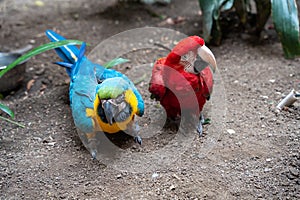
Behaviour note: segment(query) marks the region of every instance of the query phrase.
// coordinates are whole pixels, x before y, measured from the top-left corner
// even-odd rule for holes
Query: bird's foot
[[[201,112],[199,119],[199,122],[197,126],[197,131],[200,137],[203,135],[203,125],[208,124],[210,123],[210,119],[208,117],[206,120]]]
[[[200,113],[199,122],[202,124],[204,124],[205,120],[203,113],[202,112]]]
[[[138,134],[140,130],[140,128],[137,122],[133,121],[130,127],[130,130],[133,136],[135,142],[141,145],[142,145],[142,139]]]
[[[87,140],[88,144],[87,144],[90,151],[91,155],[94,161],[96,159],[97,155],[97,145],[96,134],[94,133],[89,133],[91,134],[86,134],[88,141]]]
[[[197,126],[197,131],[199,135],[200,138],[203,134],[203,126],[201,120]]]
[[[91,150],[91,155],[93,160],[95,160],[97,156],[97,151],[95,150]]]
[[[142,138],[139,136],[135,136],[134,139],[135,142],[141,145],[142,145]]]

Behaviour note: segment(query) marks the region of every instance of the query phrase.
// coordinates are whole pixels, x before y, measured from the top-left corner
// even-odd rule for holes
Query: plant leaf
[[[218,21],[220,13],[220,10],[230,9],[232,7],[234,0],[209,0],[211,1],[205,0],[199,0],[199,4],[203,15],[202,14],[203,20],[203,37],[206,42],[209,42],[211,38],[212,37],[210,37],[213,25],[214,20]]]
[[[296,2],[295,0],[271,0],[272,6],[272,17],[277,33],[279,36],[286,59],[287,58],[293,58],[298,55],[299,57],[300,53],[299,28],[299,24],[298,13]]]
[[[23,55],[10,64],[4,69],[0,71],[0,78],[6,73],[20,63],[34,56],[49,50],[57,48],[61,46],[70,45],[79,45],[83,43],[82,41],[74,40],[61,40],[63,41],[51,42],[46,44],[40,45],[42,46],[37,47]]]
[[[14,118],[14,116],[15,116],[13,111],[7,106],[1,103],[0,104],[0,110],[1,110],[6,113],[12,118]]]
[[[120,58],[115,58],[110,61],[104,64],[104,67],[108,69],[120,64],[122,64],[130,61],[128,59]]]
[[[3,120],[8,122],[12,124],[14,124],[22,128],[25,128],[25,125],[22,124],[17,122],[4,117],[0,116],[0,120]]]
[[[222,7],[221,11],[225,11],[231,9],[234,3],[234,0],[225,0],[227,1],[223,1],[219,2],[222,4],[218,4],[221,6],[222,6]]]

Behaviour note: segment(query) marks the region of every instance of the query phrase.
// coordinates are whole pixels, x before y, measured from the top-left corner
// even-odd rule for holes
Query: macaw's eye
[[[187,61],[181,61],[180,64],[184,66],[184,70],[187,72],[192,73],[194,73],[194,65]]]
[[[115,100],[115,101],[117,104],[121,104],[125,99],[125,95],[123,94],[119,95]]]
[[[119,110],[118,114],[115,116],[115,120],[116,122],[120,122],[124,121],[129,118],[132,112],[131,106],[127,103],[126,102],[122,102],[119,106],[118,110],[119,108]]]
[[[105,80],[102,79],[97,79],[97,83],[100,84]]]
[[[189,52],[181,57],[181,62],[179,63],[184,66],[184,70],[187,72],[195,74],[199,73],[195,70],[195,63],[197,56],[197,54],[192,51],[189,51]]]
[[[122,110],[126,108],[127,107],[127,103],[124,101],[122,102],[118,105],[119,110]]]
[[[197,55],[195,52],[191,51],[189,51],[189,52],[181,57],[181,61],[187,61],[192,64],[193,64],[196,59]]]

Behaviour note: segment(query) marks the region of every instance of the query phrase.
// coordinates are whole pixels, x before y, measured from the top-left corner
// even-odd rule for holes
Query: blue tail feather
[[[55,49],[60,58],[65,62],[72,63],[74,63],[78,60],[77,55],[79,55],[79,49],[74,45],[67,45]],[[48,30],[45,32],[48,38],[53,42],[57,41],[66,40],[64,37],[55,32],[51,30]]]
[[[54,64],[56,64],[60,66],[64,67],[68,69],[72,69],[73,65],[74,64],[63,62],[54,62]]]
[[[85,53],[86,47],[86,43],[84,42],[80,48],[78,56],[78,59],[81,60]]]
[[[77,65],[82,62],[81,61],[84,56],[84,55],[86,48],[86,44],[85,42],[81,45],[78,55],[78,59],[76,63],[78,63],[78,64],[76,64],[73,70],[74,70],[73,72],[73,76],[75,73],[76,75],[79,69],[79,65]]]

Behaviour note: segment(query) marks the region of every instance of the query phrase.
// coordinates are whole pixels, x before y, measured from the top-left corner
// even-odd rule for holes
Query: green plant
[[[22,62],[34,56],[42,53],[48,50],[50,50],[61,46],[68,45],[79,45],[83,43],[82,41],[74,40],[62,40],[64,41],[53,42],[49,42],[51,43],[44,44],[34,49],[23,55],[10,64],[4,69],[0,71],[0,78],[6,73]],[[0,111],[2,111],[6,113],[13,119],[14,119],[14,112],[8,107],[2,103],[0,101]],[[6,118],[2,116],[0,116],[0,120],[4,120],[24,128],[25,126],[8,118]]]
[[[83,43],[82,41],[74,40],[61,40],[63,41],[51,42],[46,44],[40,45],[41,46],[35,48],[27,53],[23,55],[10,64],[4,69],[0,71],[0,78],[6,73],[17,65],[26,60],[34,56],[42,53],[49,50],[57,48],[61,46],[70,45],[79,45]]]
[[[130,61],[128,59],[120,58],[116,58],[112,59],[111,61],[109,61],[103,65],[105,68],[109,69],[117,65],[122,64]]]
[[[219,22],[220,12],[223,11],[230,9],[233,5],[234,0],[199,0],[200,7],[202,11],[203,23],[203,34],[204,40],[209,43],[211,39],[213,39],[215,44],[219,45],[221,42],[222,35],[221,28]]]
[[[226,10],[233,9],[239,18],[240,24],[245,27],[247,25],[253,26],[251,32],[254,34],[259,35],[270,16],[271,15],[277,33],[281,42],[285,57],[288,58],[293,58],[300,55],[299,25],[298,12],[296,2],[295,0],[199,0],[200,7],[203,14],[203,36],[206,42],[212,41],[218,45],[221,43],[222,35],[221,27],[219,21],[221,12]],[[256,7],[256,20],[255,24],[249,22],[250,20],[249,13],[254,7]]]
[[[272,15],[275,27],[281,41],[284,52],[286,57],[291,58],[292,58],[296,55],[300,56],[300,52],[299,29],[299,22],[296,1],[294,0],[284,0],[286,1],[271,0],[272,4]]]
[[[13,111],[8,107],[1,103],[0,104],[0,110],[1,110],[6,113],[7,113],[13,120],[15,116]],[[24,128],[25,126],[8,118],[7,118],[0,116],[0,119],[6,121],[7,121],[20,127]]]

